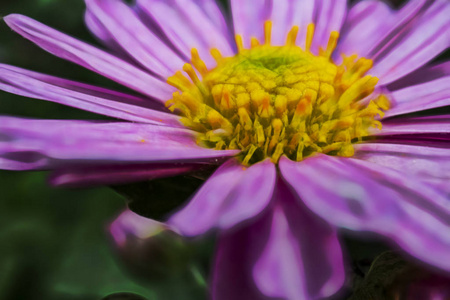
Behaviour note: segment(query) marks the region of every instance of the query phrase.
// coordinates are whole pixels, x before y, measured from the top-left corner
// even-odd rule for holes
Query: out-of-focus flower
[[[144,278],[153,278],[159,280],[175,273],[180,273],[190,268],[191,251],[190,247],[175,230],[164,224],[154,220],[145,218],[136,214],[130,210],[126,210],[117,217],[110,225],[109,229],[119,254],[130,270],[139,275],[144,274]]]
[[[56,185],[71,186],[140,180],[173,175],[195,170],[206,163],[216,164],[228,157],[185,207],[170,218],[169,223],[187,237],[203,234],[214,228],[221,230],[212,285],[214,299],[316,299],[332,295],[340,289],[344,280],[342,255],[336,228],[373,232],[386,236],[413,257],[450,272],[449,140],[450,122],[448,114],[416,115],[410,113],[445,107],[450,104],[449,63],[429,65],[430,60],[449,47],[450,3],[446,0],[414,0],[396,12],[380,1],[361,1],[348,10],[346,0],[252,1],[230,0],[236,42],[231,37],[232,29],[213,0],[138,0],[133,8],[118,0],[87,0],[86,23],[92,31],[114,54],[90,46],[24,16],[11,15],[4,18],[11,28],[53,54],[83,66],[137,91],[139,96],[120,93],[1,64],[0,88],[13,93],[72,106],[123,120],[107,122],[92,121],[30,120],[8,117],[0,118],[0,167],[12,170],[53,169],[52,182]]]

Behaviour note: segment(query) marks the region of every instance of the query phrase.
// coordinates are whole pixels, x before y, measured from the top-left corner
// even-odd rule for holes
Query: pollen
[[[343,55],[343,62],[338,65],[333,62],[332,57],[339,39],[339,32],[331,32],[327,45],[320,48],[318,54],[311,53],[311,47],[314,36],[314,24],[310,24],[306,29],[305,49],[297,46],[297,37],[300,27],[294,26],[286,35],[286,44],[282,46],[271,45],[272,21],[266,21],[264,25],[264,41],[251,37],[251,49],[244,48],[243,37],[237,34],[235,40],[238,53],[231,57],[223,57],[219,50],[213,48],[210,53],[217,63],[215,68],[208,70],[195,48],[191,52],[191,63],[183,65],[183,72],[176,72],[167,82],[178,89],[166,103],[167,108],[181,116],[182,123],[187,127],[197,132],[197,143],[205,148],[241,150],[239,157],[245,167],[270,157],[275,164],[283,154],[296,162],[318,153],[348,157],[354,155],[353,145],[361,141],[370,134],[372,128],[381,129],[380,120],[390,105],[388,98],[384,94],[374,93],[378,78],[366,74],[372,68],[372,60],[354,55],[348,56]]]

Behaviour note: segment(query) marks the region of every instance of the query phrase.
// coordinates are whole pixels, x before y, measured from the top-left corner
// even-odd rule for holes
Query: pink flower
[[[213,229],[221,230],[212,285],[213,299],[318,299],[335,294],[344,283],[344,268],[337,230],[370,231],[383,235],[412,256],[445,271],[450,271],[450,203],[449,199],[450,157],[449,144],[450,118],[445,110],[426,111],[450,106],[449,63],[428,64],[450,45],[450,3],[445,0],[414,0],[396,12],[380,1],[362,1],[348,9],[345,0],[253,1],[231,0],[232,24],[227,22],[214,0],[139,0],[133,8],[118,0],[87,0],[86,24],[111,52],[88,45],[24,16],[10,15],[4,18],[11,28],[52,54],[81,65],[140,93],[135,96],[37,73],[1,64],[0,89],[25,96],[55,102],[113,117],[122,121],[30,120],[8,117],[0,117],[0,168],[12,170],[53,169],[52,183],[61,187],[136,181],[179,174],[224,161],[183,209],[173,215],[168,222],[186,236],[201,235]],[[231,36],[234,27],[236,44]]]

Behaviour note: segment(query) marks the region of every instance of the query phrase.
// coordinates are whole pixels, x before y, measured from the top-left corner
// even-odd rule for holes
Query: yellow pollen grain
[[[317,153],[349,157],[354,155],[354,144],[363,140],[375,128],[381,128],[380,119],[390,107],[389,99],[385,95],[373,93],[379,79],[366,74],[372,66],[372,60],[355,56],[343,56],[343,62],[339,65],[334,64],[332,59],[340,34],[335,31],[331,32],[327,45],[323,45],[316,56],[316,49],[311,49],[314,36],[315,24],[309,24],[306,29],[305,49],[296,46],[299,27],[294,25],[286,35],[286,46],[271,46],[272,20],[264,22],[264,41],[260,43],[255,37],[251,38],[250,49],[245,49],[242,35],[236,35],[236,46],[239,52],[233,57],[224,57],[217,48],[210,51],[217,64],[216,68],[208,69],[195,48],[191,52],[191,63],[182,67],[187,76],[178,71],[167,82],[178,89],[165,104],[171,111],[180,115],[182,123],[187,127],[197,132],[197,143],[203,147],[220,150],[232,149],[241,150],[238,156],[244,167],[269,158],[276,164],[283,155],[294,161],[300,161]]]

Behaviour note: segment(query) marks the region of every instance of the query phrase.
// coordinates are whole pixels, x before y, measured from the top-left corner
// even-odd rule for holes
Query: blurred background
[[[165,245],[165,249],[147,249],[151,254],[148,261],[140,262],[123,254],[116,249],[107,231],[107,226],[126,206],[124,194],[130,197],[130,190],[140,190],[138,198],[150,191],[153,197],[168,197],[157,186],[179,185],[184,179],[160,182],[152,186],[117,187],[113,189],[109,187],[75,190],[49,188],[46,180],[47,172],[16,172],[0,171],[0,299],[88,300],[93,299],[177,299],[206,299],[208,270],[214,247],[213,237],[202,241],[186,242],[169,236],[158,240],[158,245]],[[81,67],[52,56],[10,30],[4,22],[0,22],[0,62],[36,71],[118,90],[125,90],[121,86]],[[98,44],[85,27],[83,22],[84,4],[83,0],[2,0],[0,4],[0,16],[16,13],[24,14],[48,25],[92,44]],[[49,102],[26,98],[0,92],[0,114],[34,118],[69,119],[101,119],[101,116]],[[356,277],[367,270],[376,254],[387,248],[381,243],[358,242],[349,238],[345,242],[353,262]],[[201,183],[189,181],[190,189],[194,190]],[[165,213],[161,211],[157,217],[161,217]],[[140,257],[143,253],[137,253],[135,257]],[[398,6],[401,1],[395,1]]]
[[[184,266],[164,271],[165,260],[178,260],[186,250],[181,248],[170,257],[163,258],[157,253],[155,259],[163,265],[156,270],[146,270],[150,278],[146,279],[145,271],[136,276],[136,267],[123,262],[114,246],[106,228],[126,206],[125,198],[109,187],[78,190],[56,189],[47,185],[47,172],[13,172],[0,170],[0,299],[43,299],[48,300],[103,299],[205,299],[205,278],[212,249],[212,241],[194,247],[201,267],[196,267],[190,257]],[[118,90],[125,90],[121,86],[81,67],[52,56],[10,30],[4,22],[0,20],[0,62],[44,73]],[[1,0],[0,5],[0,18],[14,12],[23,14],[87,42],[99,45],[84,26],[83,19],[85,6],[83,0]],[[25,98],[0,91],[0,114],[33,118],[62,119],[102,119],[102,116],[45,101]],[[134,294],[122,294],[106,297],[117,292],[129,292]]]

